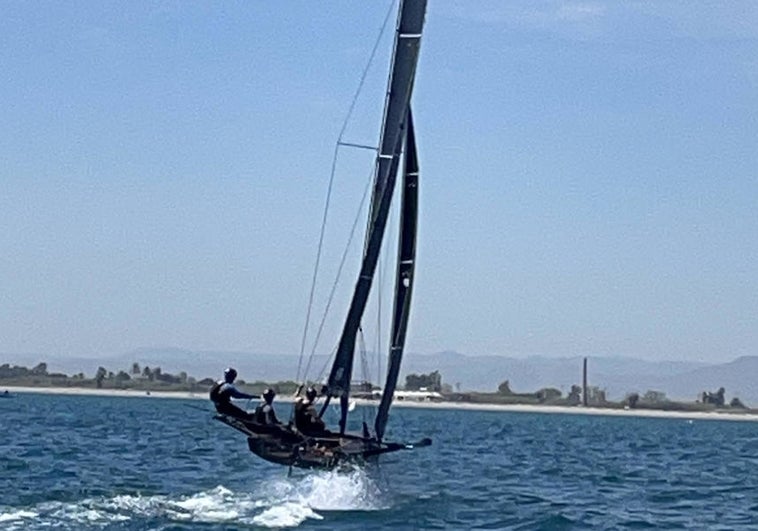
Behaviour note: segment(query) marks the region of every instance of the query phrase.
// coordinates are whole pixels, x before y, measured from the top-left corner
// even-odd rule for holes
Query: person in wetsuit
[[[324,435],[329,433],[326,429],[325,424],[318,414],[315,408],[314,402],[317,396],[317,392],[313,387],[309,387],[306,391],[305,398],[301,398],[296,404],[295,409],[295,427],[303,434],[309,436],[315,436]]]
[[[257,423],[267,425],[279,425],[280,423],[275,414],[273,407],[273,400],[276,395],[275,391],[269,388],[265,390],[262,396],[264,402],[257,407],[255,411],[255,419]]]
[[[231,401],[232,398],[243,399],[251,399],[258,398],[258,396],[241,392],[235,387],[233,383],[237,376],[237,371],[231,367],[224,370],[224,378],[215,383],[210,391],[210,398],[219,413],[243,420],[254,420],[254,415],[234,405]]]

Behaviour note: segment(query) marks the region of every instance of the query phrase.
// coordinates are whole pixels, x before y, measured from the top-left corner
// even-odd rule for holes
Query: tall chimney
[[[588,392],[587,375],[587,360],[586,356],[583,360],[583,404],[586,408],[588,405],[588,397],[587,390]]]

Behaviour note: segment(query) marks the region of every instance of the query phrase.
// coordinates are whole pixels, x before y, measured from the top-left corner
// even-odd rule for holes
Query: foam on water
[[[357,510],[370,511],[384,508],[381,491],[374,481],[364,469],[356,467],[350,470],[311,472],[300,478],[275,479],[268,482],[266,489],[270,492],[269,499],[300,503],[314,509],[328,511],[340,511]]]
[[[295,527],[309,518],[314,519],[323,519],[323,517],[308,507],[296,502],[285,502],[278,505],[274,506],[268,508],[252,519],[252,523],[263,527],[276,528]]]
[[[71,503],[57,502],[43,502],[32,508],[24,509],[0,507],[0,523],[8,530],[47,528],[53,525],[63,529],[104,528],[111,524],[124,521],[159,520],[178,522],[217,523],[230,522],[273,528],[296,527],[308,519],[324,519],[317,511],[370,511],[384,508],[381,492],[364,470],[356,469],[348,472],[315,472],[299,477],[284,478],[277,476],[257,483],[256,488],[250,492],[234,492],[222,486],[210,490],[175,498],[164,496],[120,495],[108,498],[93,498]]]
[[[6,513],[0,514],[0,523],[16,522],[22,520],[30,518],[34,518],[38,515],[36,512],[21,510],[17,511],[13,511]]]
[[[355,468],[349,471],[312,472],[302,477],[283,478],[269,480],[265,486],[264,498],[267,508],[253,519],[254,524],[269,527],[294,527],[309,518],[318,520],[324,517],[315,511],[368,511],[379,510],[385,507],[380,489],[364,470]]]

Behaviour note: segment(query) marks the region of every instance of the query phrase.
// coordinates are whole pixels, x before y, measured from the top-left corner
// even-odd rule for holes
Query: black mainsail
[[[408,114],[402,185],[402,196],[400,226],[400,235],[398,245],[398,257],[395,282],[395,292],[389,361],[386,380],[380,404],[375,421],[375,430],[377,441],[382,440],[399,374],[410,312],[410,305],[414,278],[418,208],[418,182],[419,170],[412,116],[409,108]]]
[[[345,429],[356,338],[369,296],[384,235],[397,176],[400,154],[405,134],[426,8],[426,0],[401,0],[394,44],[394,51],[380,139],[380,148],[375,163],[374,186],[362,264],[335,357],[327,382],[327,400],[332,397],[340,397],[341,406],[340,433],[344,433]]]

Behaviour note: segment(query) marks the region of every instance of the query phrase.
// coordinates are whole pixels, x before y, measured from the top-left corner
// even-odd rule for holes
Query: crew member
[[[295,407],[295,428],[305,435],[312,436],[324,435],[328,432],[323,421],[319,416],[315,408],[314,403],[317,396],[317,392],[313,387],[309,387],[306,391],[305,398],[301,398],[297,403]]]
[[[264,402],[257,407],[255,413],[255,418],[256,422],[266,425],[276,425],[280,424],[275,414],[273,406],[273,399],[275,398],[276,394],[274,390],[269,388],[265,390],[262,396]]]
[[[235,387],[233,383],[237,376],[237,371],[233,368],[227,368],[224,372],[224,378],[215,383],[210,391],[210,398],[219,413],[243,420],[253,420],[255,416],[234,405],[231,401],[232,398],[243,399],[251,399],[258,398],[258,396],[241,392]]]

